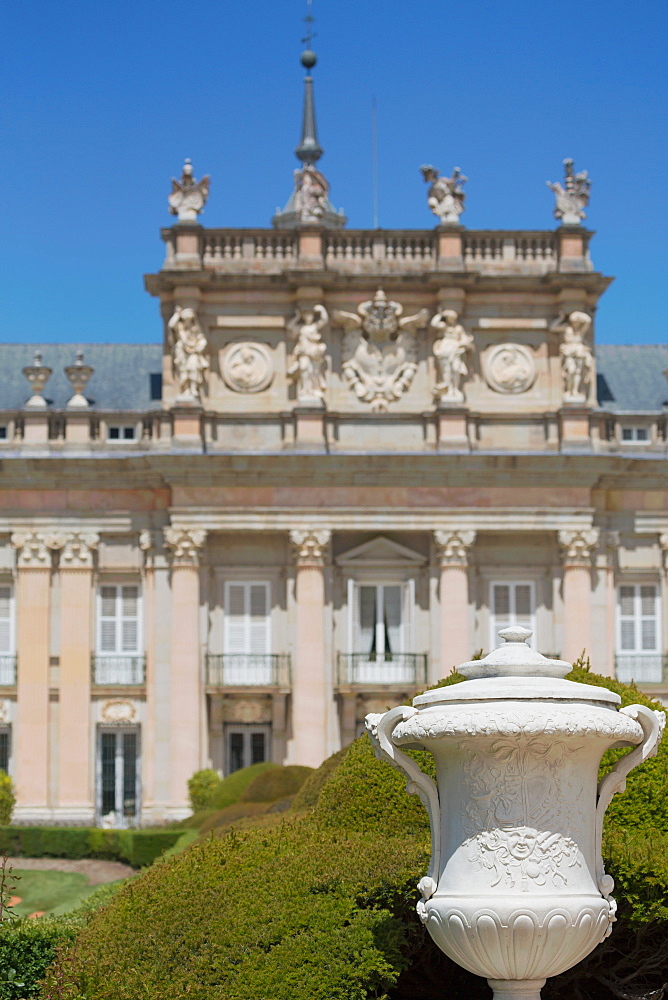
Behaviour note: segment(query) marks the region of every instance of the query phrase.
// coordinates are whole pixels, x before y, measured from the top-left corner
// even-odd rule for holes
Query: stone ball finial
[[[311,49],[307,49],[302,52],[300,59],[302,65],[305,69],[310,70],[316,65],[317,59],[315,52]]]

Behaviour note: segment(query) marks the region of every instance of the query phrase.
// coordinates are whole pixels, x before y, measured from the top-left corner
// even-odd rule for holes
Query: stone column
[[[61,629],[58,731],[58,811],[66,822],[91,822],[94,816],[92,743],[90,725],[91,669],[91,623],[93,588],[93,554],[99,542],[98,534],[91,532],[74,532],[55,536],[54,543],[60,550],[61,614]]]
[[[599,530],[591,528],[576,530],[559,530],[558,541],[562,551],[563,573],[564,634],[562,657],[571,662],[578,658],[584,649],[589,656],[593,658],[591,615],[591,577],[592,553],[599,539]]]
[[[17,647],[18,655],[17,686],[17,720],[14,740],[15,778],[17,797],[16,818],[22,821],[32,822],[50,817],[49,774],[49,653],[50,596],[52,556],[49,536],[36,532],[18,532],[11,535],[11,543],[17,550]]]
[[[156,764],[155,711],[156,692],[155,687],[156,664],[155,649],[156,620],[154,563],[154,542],[153,531],[144,530],[139,533],[139,548],[144,554],[144,563],[142,580],[143,630],[146,661],[145,674],[145,719],[141,733],[141,756],[142,822],[148,822],[152,817],[155,801],[155,768]]]
[[[172,596],[171,645],[171,694],[170,811],[175,815],[186,816],[189,812],[187,781],[202,766],[200,748],[200,734],[203,723],[202,710],[203,689],[200,665],[200,599],[199,554],[206,541],[207,531],[203,529],[185,529],[170,527],[164,530],[165,544],[171,552],[171,592]]]
[[[459,664],[470,659],[473,651],[469,623],[468,555],[476,537],[476,530],[436,530],[433,535],[440,568],[439,598],[440,602],[440,677],[445,677]],[[433,682],[439,678],[430,678]]]
[[[325,651],[325,593],[324,564],[332,532],[327,529],[300,529],[290,531],[290,541],[294,550],[297,568],[296,579],[296,635],[292,671],[292,736],[288,749],[288,763],[318,767],[330,752],[327,739],[329,707],[331,696],[327,675]]]

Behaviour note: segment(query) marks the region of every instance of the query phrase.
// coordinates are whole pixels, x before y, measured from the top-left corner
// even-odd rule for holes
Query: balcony
[[[339,686],[379,686],[398,685],[416,687],[427,684],[427,654],[408,653],[388,654],[377,657],[373,654],[359,653],[347,654],[339,652],[337,660],[337,681]]]
[[[290,687],[290,654],[209,654],[206,659],[206,670],[207,686],[211,688],[252,687]]]
[[[617,654],[615,661],[615,669],[616,679],[623,683],[629,683],[633,681],[640,685],[647,684],[660,684],[664,682],[668,658],[663,653],[638,653],[628,654]]]
[[[0,654],[0,686],[14,686],[16,683],[16,665],[17,659],[15,655],[4,654]]]
[[[92,683],[97,686],[142,686],[145,682],[145,656],[130,654],[101,654],[92,656]]]

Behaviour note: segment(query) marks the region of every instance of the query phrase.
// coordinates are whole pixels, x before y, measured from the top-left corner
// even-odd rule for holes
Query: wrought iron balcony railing
[[[668,657],[661,653],[624,653],[616,655],[615,662],[615,669],[616,679],[626,684],[634,681],[638,684],[658,684],[668,680]]]
[[[17,659],[15,655],[5,654],[0,654],[0,686],[12,686],[16,684],[16,667]]]
[[[339,652],[337,662],[338,685],[395,685],[399,684],[415,686],[427,683],[427,654],[403,653],[379,655],[360,653],[345,654]]]
[[[261,686],[288,687],[290,683],[290,654],[209,654],[206,659],[207,686],[212,687],[248,687]]]
[[[94,685],[101,686],[139,686],[145,684],[145,656],[130,654],[95,654],[92,658],[92,680]]]

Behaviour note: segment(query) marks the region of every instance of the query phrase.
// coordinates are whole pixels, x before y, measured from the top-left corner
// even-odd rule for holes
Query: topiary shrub
[[[0,769],[0,826],[6,826],[10,824],[13,811],[16,802],[16,798],[12,780],[4,770]]]
[[[239,798],[239,802],[259,802],[270,803],[294,794],[298,791],[310,775],[314,773],[314,769],[306,766],[294,765],[289,765],[271,769],[257,775],[246,787]]]
[[[211,808],[214,795],[221,781],[216,771],[209,769],[203,769],[194,773],[187,783],[189,798],[193,813],[203,810]]]
[[[281,767],[271,762],[261,762],[234,772],[225,778],[221,780],[212,797],[210,807],[217,810],[222,809],[237,802],[249,783],[264,772]]]
[[[415,917],[416,881],[425,873],[429,848],[428,821],[417,796],[406,796],[404,778],[374,756],[366,736],[343,751],[334,767],[330,760],[303,785],[301,812],[259,816],[257,829],[231,830],[222,837],[211,836],[175,859],[163,860],[130,884],[82,931],[68,969],[62,959],[52,975],[70,978],[70,994],[43,991],[42,997],[64,996],[100,1000],[137,1000],[139,983],[145,1000],[409,1000],[439,1000],[448,995],[466,995],[472,1000],[490,1000],[487,984],[449,961],[435,946]],[[611,937],[574,970],[547,982],[544,1000],[571,1000],[575,996],[592,1000],[659,993],[668,967],[668,870],[665,835],[624,822],[608,825],[605,843],[606,865],[616,881],[619,918]],[[652,783],[644,783],[647,764],[628,776],[629,792],[637,781],[638,798],[616,797],[622,822],[627,818],[623,803],[642,801]],[[582,681],[610,687],[615,683],[583,671]],[[628,687],[621,693],[628,702],[643,698]],[[431,755],[414,753],[423,766],[431,768]],[[444,683],[458,683],[455,674]]]

